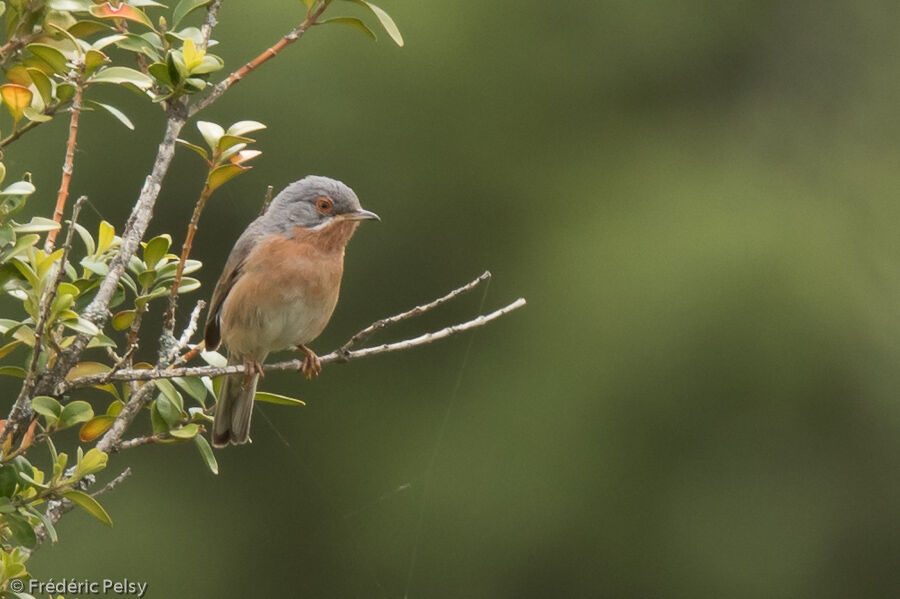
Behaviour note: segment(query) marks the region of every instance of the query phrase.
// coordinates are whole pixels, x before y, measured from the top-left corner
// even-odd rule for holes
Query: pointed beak
[[[353,220],[357,221],[364,220],[381,220],[379,216],[373,212],[360,208],[359,210],[341,215],[342,218],[348,220]]]

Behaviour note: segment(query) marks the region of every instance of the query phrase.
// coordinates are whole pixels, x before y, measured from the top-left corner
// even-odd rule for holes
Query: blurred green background
[[[135,476],[104,499],[116,526],[106,530],[82,512],[63,519],[60,544],[40,549],[31,566],[38,579],[121,577],[150,582],[150,597],[786,597],[896,597],[900,592],[900,369],[899,169],[900,5],[888,1],[834,2],[547,2],[506,0],[474,3],[382,0],[407,38],[402,50],[382,35],[377,45],[348,28],[319,28],[238,86],[201,117],[227,124],[244,118],[264,121],[255,169],[218,191],[201,223],[194,254],[205,262],[203,292],[181,301],[182,321],[197,298],[207,297],[234,240],[259,209],[266,185],[282,186],[311,172],[343,179],[384,222],[363,226],[349,248],[341,305],[315,349],[325,353],[367,323],[443,293],[490,268],[495,276],[488,289],[379,338],[385,340],[442,326],[525,295],[529,306],[475,333],[418,350],[328,368],[313,384],[294,374],[268,374],[263,388],[303,397],[304,409],[265,405],[255,415],[252,446],[219,452],[220,476],[209,475],[192,445],[133,449],[111,462],[110,475],[129,464]],[[162,120],[141,99],[116,89],[105,91],[138,120],[134,134],[98,112],[84,116],[72,192],[92,198],[86,219],[93,227],[102,215],[120,230],[154,155]],[[302,13],[297,0],[228,1],[220,12],[219,52],[232,69],[275,41]],[[4,157],[10,173],[32,170],[40,191],[30,208],[50,213],[62,158],[66,119],[57,119],[18,142]],[[173,232],[178,246],[203,177],[198,157],[181,149],[167,179],[150,232]],[[143,334],[150,355],[155,337],[150,327]],[[201,139],[192,124],[182,136]]]

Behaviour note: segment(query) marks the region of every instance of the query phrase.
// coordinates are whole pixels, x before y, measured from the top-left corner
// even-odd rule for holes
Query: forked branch
[[[410,349],[435,342],[455,334],[481,327],[525,305],[525,298],[520,298],[509,304],[490,313],[409,339],[357,349],[349,349],[352,345],[375,331],[432,309],[464,293],[488,278],[491,274],[487,272],[475,280],[431,302],[418,306],[394,316],[379,320],[360,331],[341,347],[319,358],[323,365],[334,362],[344,362],[386,353]],[[245,367],[241,364],[220,367],[210,366],[146,369],[124,369],[111,374],[86,376],[62,382],[56,391],[63,394],[75,388],[85,387],[111,381],[150,381],[166,378],[197,376],[208,376],[212,377],[243,372]],[[267,371],[301,371],[303,361],[298,359],[264,364],[263,369]]]

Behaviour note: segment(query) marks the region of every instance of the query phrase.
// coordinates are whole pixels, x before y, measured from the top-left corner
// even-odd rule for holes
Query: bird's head
[[[289,185],[275,197],[266,213],[267,219],[287,228],[302,227],[308,229],[318,230],[337,222],[369,220],[380,220],[377,214],[362,208],[356,194],[344,183],[327,177],[311,175]]]

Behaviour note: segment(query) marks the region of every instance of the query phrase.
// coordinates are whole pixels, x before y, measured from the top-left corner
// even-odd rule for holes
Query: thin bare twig
[[[92,496],[96,497],[105,493],[113,489],[133,473],[130,467],[126,467],[126,469],[105,485],[100,489],[92,494]]]
[[[186,263],[192,250],[193,240],[198,229],[199,220],[206,203],[213,191],[207,180],[197,200],[190,220],[172,285],[167,308],[164,318],[163,337],[172,337],[175,326],[175,313],[177,305],[179,291],[183,276]],[[165,351],[165,355],[171,355],[172,351]]]
[[[264,202],[259,213],[259,216],[263,216],[267,210],[269,205],[272,201],[274,188],[272,185],[268,185],[264,198]]]
[[[57,223],[61,222],[65,206],[69,193],[69,188],[74,168],[74,162],[80,116],[82,109],[82,102],[84,90],[83,71],[83,64],[73,69],[75,89],[72,101],[69,129],[64,162],[62,168],[62,175],[53,216],[53,220]],[[58,228],[48,232],[45,244],[45,251],[50,254],[53,250]]]
[[[474,288],[491,277],[490,271],[485,271],[484,273],[469,283],[450,292],[444,296],[426,304],[418,306],[399,314],[386,318],[377,321],[353,335],[350,340],[337,351],[342,354],[348,353],[351,348],[363,341],[375,332],[388,326],[409,318],[422,314],[437,307]]]
[[[183,104],[170,107],[164,136],[159,146],[156,158],[150,175],[146,178],[139,197],[133,208],[122,235],[122,242],[117,253],[109,264],[109,271],[102,281],[94,298],[84,311],[83,316],[101,329],[109,316],[108,307],[131,256],[135,254],[151,220],[154,206],[159,194],[164,176],[167,172],[175,151],[176,140],[186,121]],[[92,337],[90,334],[79,334],[66,350],[57,360],[53,368],[42,377],[38,387],[44,394],[49,393],[74,365]]]
[[[205,50],[208,45],[212,30],[217,24],[217,14],[223,0],[212,0],[207,7],[206,17],[201,27],[201,34],[202,42],[200,45],[200,50]]]
[[[66,513],[74,509],[74,505],[71,501],[63,499],[53,499],[48,502],[45,514],[48,521],[55,523]],[[127,467],[123,471],[100,489],[93,493],[92,496],[96,497],[112,490],[132,474],[131,467]],[[39,543],[46,539],[47,533],[46,529],[42,523],[35,530],[38,541]]]
[[[6,137],[0,140],[0,148],[3,148],[12,143],[28,132],[44,122],[45,121],[29,121],[28,123],[21,127],[14,130]],[[68,101],[55,104],[53,104],[46,107],[43,114],[50,116],[54,115],[60,108],[68,104]]]
[[[339,349],[320,357],[320,361],[324,365],[334,362],[343,362],[401,350],[405,350],[424,345],[446,338],[452,335],[483,326],[525,305],[525,299],[520,298],[506,306],[485,315],[481,315],[473,319],[410,339],[350,351],[345,354]],[[112,375],[111,380],[128,381],[153,381],[158,379],[193,376],[216,376],[245,372],[243,363],[221,367],[206,366],[201,367],[160,368],[143,370],[122,370]],[[61,394],[75,388],[91,386],[100,383],[104,375],[91,375],[62,382],[55,392]],[[304,360],[296,359],[281,362],[265,364],[261,367],[266,371],[300,371]],[[144,391],[146,385],[139,390]]]
[[[327,7],[330,2],[321,2],[318,7],[307,13],[306,19],[299,25],[290,31],[277,42],[246,64],[233,72],[226,78],[214,86],[209,94],[190,107],[189,116],[193,116],[214,102],[233,85],[255,70],[264,63],[278,55],[285,47],[299,39],[314,24]]]
[[[38,317],[34,330],[34,349],[25,380],[0,436],[0,447],[10,435],[14,435],[29,416],[30,409],[28,403],[36,384],[37,368],[42,353],[44,333],[54,299],[65,272],[65,265],[72,246],[75,225],[83,204],[87,200],[87,196],[80,196],[74,205],[70,223],[68,229],[60,262],[51,284],[44,290],[39,305]]]
[[[185,348],[189,343],[192,336],[196,333],[199,323],[199,317],[206,304],[205,300],[199,300],[195,306],[190,316],[188,324],[184,330],[175,347],[176,352],[179,352]]]
[[[172,438],[167,432],[166,432],[138,437],[119,442],[119,444],[112,448],[112,451],[120,451],[144,445],[157,443]]]

